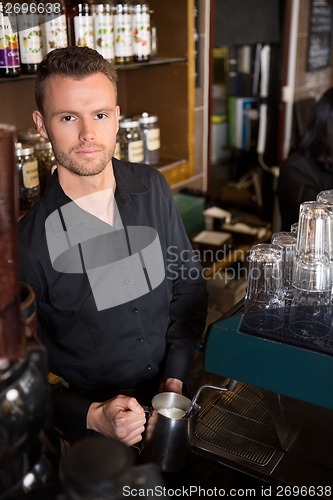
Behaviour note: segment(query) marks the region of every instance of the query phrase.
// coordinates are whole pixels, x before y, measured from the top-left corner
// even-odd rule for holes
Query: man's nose
[[[82,121],[79,133],[79,139],[82,141],[93,141],[95,138],[95,131],[94,124],[90,121],[86,120],[88,121]]]

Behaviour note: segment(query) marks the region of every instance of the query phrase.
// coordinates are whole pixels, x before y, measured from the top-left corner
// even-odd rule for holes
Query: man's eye
[[[96,118],[100,120],[101,119],[105,118],[107,115],[104,113],[98,113],[96,116]]]
[[[70,115],[66,115],[68,116],[65,116],[61,119],[64,121],[68,121],[66,122],[71,121],[72,121],[73,117]]]

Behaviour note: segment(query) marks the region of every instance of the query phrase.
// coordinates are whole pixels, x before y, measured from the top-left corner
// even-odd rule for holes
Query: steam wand
[[[238,382],[236,380],[230,379],[228,383],[225,387],[223,387],[207,384],[204,385],[199,388],[196,393],[192,400],[190,405],[183,416],[183,418],[188,418],[191,414],[201,393],[204,389],[212,389],[220,391],[220,392],[225,391],[233,391],[236,389],[237,385]]]

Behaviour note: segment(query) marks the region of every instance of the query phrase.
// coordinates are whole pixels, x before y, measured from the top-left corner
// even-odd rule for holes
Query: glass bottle
[[[38,164],[38,168],[40,187],[40,196],[43,195],[50,180],[55,167],[56,167],[56,161],[51,144],[48,140],[44,142],[40,142],[34,145],[34,151]]]
[[[140,127],[139,121],[131,118],[122,120],[119,124],[119,138],[121,155],[121,159],[124,160],[136,163],[144,162],[144,153],[142,133]]]
[[[32,74],[36,73],[38,65],[42,60],[43,56],[43,51],[42,36],[40,22],[40,16],[36,8],[36,3],[30,0],[21,4],[20,12],[18,15],[19,43],[21,67],[21,72],[25,74]]]
[[[114,37],[115,63],[121,65],[131,63],[133,60],[132,26],[132,4],[128,1],[121,1],[119,0],[114,7]]]
[[[104,58],[110,62],[114,62],[114,24],[112,3],[108,0],[95,0],[92,6],[94,30],[94,47]]]
[[[33,146],[27,145],[23,145],[20,143],[16,143],[16,167],[18,172],[19,182],[19,202],[20,210],[28,210],[34,206],[39,199],[40,191],[38,168],[38,163],[34,154],[34,150]]]
[[[151,35],[151,52],[150,56],[153,57],[157,56],[158,52],[158,44],[157,29],[155,24],[151,21],[151,27],[150,25]]]
[[[65,5],[63,0],[59,0],[55,3],[50,3],[48,9],[45,8],[44,12],[41,17],[41,24],[43,41],[44,53],[45,55],[56,48],[66,47],[68,44],[67,27],[67,23]]]
[[[67,4],[67,24],[69,41],[70,45],[86,46],[94,49],[93,18],[91,8],[91,1],[88,0],[81,2],[73,0]]]
[[[6,8],[6,2],[0,1],[0,77],[11,77],[20,75],[20,59],[19,52],[18,31],[16,15],[7,15]]]
[[[145,62],[149,61],[151,53],[151,34],[150,15],[150,11],[149,7],[147,3],[143,1],[136,1],[133,7],[133,55],[134,61],[139,62]]]
[[[144,162],[149,165],[155,165],[159,163],[160,157],[160,129],[158,123],[158,117],[155,115],[150,115],[145,112],[139,117],[139,122],[143,133],[144,151]]]

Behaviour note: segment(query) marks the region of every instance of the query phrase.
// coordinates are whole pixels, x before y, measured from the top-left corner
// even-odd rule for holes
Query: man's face
[[[54,75],[46,82],[44,98],[44,112],[43,116],[38,112],[34,112],[33,116],[38,129],[43,137],[47,138],[51,141],[58,166],[61,166],[81,176],[89,176],[96,175],[102,172],[110,161],[114,152],[118,128],[119,108],[116,103],[116,92],[112,83],[103,73],[97,73],[79,80],[63,75]]]

